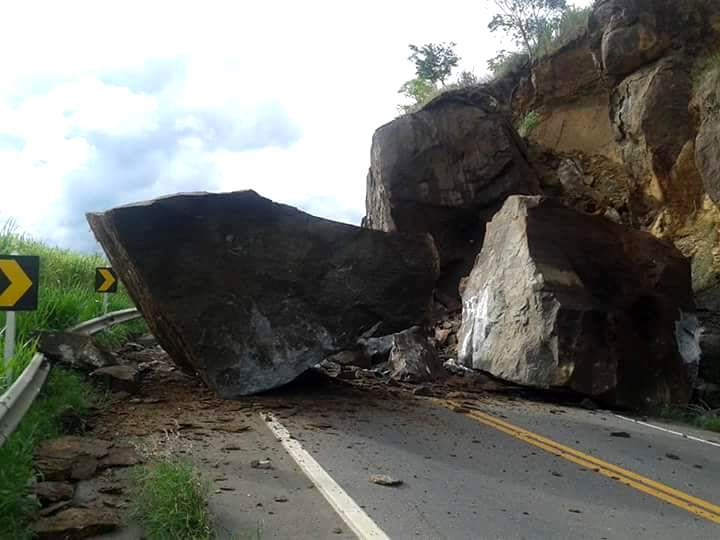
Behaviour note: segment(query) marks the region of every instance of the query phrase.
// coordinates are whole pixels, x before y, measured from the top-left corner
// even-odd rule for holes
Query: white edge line
[[[337,513],[356,535],[362,540],[368,539],[379,540],[391,540],[375,523],[333,479],[287,430],[271,413],[260,413],[261,417],[272,432],[281,443],[288,453],[323,495]]]
[[[644,426],[664,432],[679,436],[687,439],[711,445],[720,448],[720,443],[713,442],[699,437],[697,437],[680,432],[668,429],[652,424],[638,420],[623,416],[618,414],[614,414],[615,417]]]

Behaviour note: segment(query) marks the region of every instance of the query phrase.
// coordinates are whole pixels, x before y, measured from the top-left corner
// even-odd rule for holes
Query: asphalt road
[[[491,399],[470,403],[458,413],[430,399],[370,400],[363,405],[356,402],[346,408],[330,402],[327,407],[298,408],[284,418],[280,410],[277,419],[359,507],[392,539],[641,539],[720,539],[720,472],[720,448],[625,421],[611,414],[517,400]],[[295,538],[325,538],[333,520],[325,516],[322,530],[298,529]],[[368,482],[370,474],[387,474],[404,481],[401,487],[385,487]],[[713,433],[697,432],[699,436],[712,439]]]

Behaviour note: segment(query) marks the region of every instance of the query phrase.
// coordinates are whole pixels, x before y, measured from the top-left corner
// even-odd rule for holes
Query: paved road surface
[[[465,412],[455,412],[428,399],[369,401],[366,406],[315,408],[306,413],[300,408],[285,418],[280,410],[278,419],[359,506],[391,539],[582,539],[652,538],[657,539],[720,539],[720,508],[709,503],[720,504],[720,448],[624,421],[611,414],[517,400],[491,399],[472,404]],[[405,481],[399,489],[379,486],[367,481],[373,473],[385,473]],[[486,412],[505,423],[499,426],[487,421]],[[600,465],[585,462],[588,456],[602,460]],[[697,432],[702,437],[713,438],[713,433]],[[314,538],[310,530],[299,537]],[[658,482],[648,486],[647,479]]]

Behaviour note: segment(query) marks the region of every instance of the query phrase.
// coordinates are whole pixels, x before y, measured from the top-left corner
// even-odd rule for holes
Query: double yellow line
[[[496,417],[474,409],[468,409],[466,405],[444,400],[434,399],[435,402],[452,409],[466,408],[465,415],[479,422],[569,461],[662,500],[715,523],[720,524],[720,506],[698,498],[638,474],[561,444],[557,442],[504,421]]]

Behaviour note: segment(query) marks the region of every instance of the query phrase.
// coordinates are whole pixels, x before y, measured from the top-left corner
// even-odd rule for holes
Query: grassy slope
[[[0,365],[0,393],[22,371],[35,353],[35,344],[30,337],[32,331],[39,329],[63,329],[101,314],[101,297],[93,291],[95,267],[106,265],[105,259],[98,255],[84,255],[50,247],[16,233],[10,224],[0,230],[0,253],[7,254],[15,251],[23,255],[40,255],[40,285],[38,311],[18,313],[17,355],[10,364],[11,370]],[[79,374],[55,367],[51,372],[48,382],[41,396],[35,403],[17,430],[0,450],[0,530],[0,538],[28,538],[27,524],[36,508],[36,503],[28,497],[28,487],[33,477],[32,462],[32,450],[40,441],[62,433],[62,416],[68,413],[83,414],[95,401],[95,393]],[[144,323],[136,322],[112,328],[104,338],[104,342],[120,342],[130,334],[142,331]],[[110,296],[110,310],[132,307],[132,302],[122,287],[120,293]],[[0,314],[0,327],[5,325]]]

